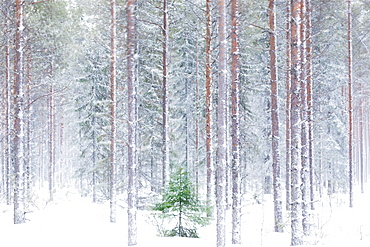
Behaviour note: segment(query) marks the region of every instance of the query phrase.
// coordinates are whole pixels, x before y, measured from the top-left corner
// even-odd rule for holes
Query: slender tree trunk
[[[196,79],[195,78],[196,89],[195,106],[194,106],[196,114],[195,125],[195,172],[195,176],[196,194],[199,195],[199,144],[199,95],[199,81],[198,77],[199,71],[199,61],[198,57],[199,53],[199,43],[197,39],[196,44],[196,69],[195,73]],[[198,30],[197,32],[197,37],[198,35]]]
[[[231,88],[232,112],[232,182],[232,244],[241,244],[241,203],[240,178],[239,174],[240,164],[240,140],[239,117],[239,109],[240,65],[239,59],[240,55],[239,42],[239,0],[232,0],[231,3],[232,29],[231,35],[232,43],[232,66],[231,70],[232,76]]]
[[[11,124],[10,111],[11,111],[10,86],[11,81],[10,74],[10,39],[9,35],[10,29],[10,10],[8,5],[6,8],[6,20],[5,24],[6,26],[5,30],[6,34],[5,57],[5,115],[5,172],[5,178],[6,204],[9,205],[11,204],[11,198],[10,171],[11,169],[10,154],[11,156],[10,147],[11,140],[10,135]]]
[[[49,87],[49,97],[48,101],[49,115],[49,120],[48,118],[49,124],[49,129],[48,134],[49,140],[48,138],[49,146],[49,161],[48,172],[49,192],[49,196],[51,201],[53,197],[54,183],[54,120],[54,90],[53,82],[52,81]]]
[[[226,204],[226,181],[227,171],[226,167],[227,151],[226,119],[227,89],[226,81],[227,75],[227,58],[226,54],[227,50],[226,29],[226,5],[225,0],[218,0],[219,22],[219,28],[218,32],[219,36],[219,55],[218,60],[219,64],[218,101],[217,131],[218,141],[216,176],[216,195],[217,217],[216,227],[217,229],[217,247],[224,247],[226,242],[225,237],[226,228],[225,230]]]
[[[286,132],[286,162],[285,160],[286,166],[286,210],[290,210],[291,200],[291,192],[290,188],[291,184],[290,182],[291,168],[291,127],[290,120],[291,96],[290,92],[291,88],[291,47],[290,41],[291,43],[291,24],[290,20],[291,16],[291,5],[290,1],[287,1],[287,7],[286,14],[287,12],[286,37],[286,94],[286,120],[285,124]]]
[[[308,159],[310,186],[310,200],[311,210],[315,210],[314,199],[314,176],[313,153],[313,110],[312,87],[312,36],[311,38],[312,30],[311,17],[312,13],[311,4],[311,0],[306,0],[306,50],[307,66],[306,70],[307,76],[306,75],[307,81],[307,110],[308,132]]]
[[[185,90],[184,88],[185,94],[185,102],[184,104],[186,105],[185,114],[185,127],[186,131],[185,138],[185,170],[186,172],[190,172],[191,167],[190,164],[191,164],[190,159],[190,135],[189,117],[191,109],[190,111],[189,107],[189,85],[188,78],[185,78]]]
[[[92,119],[92,134],[93,142],[92,163],[92,167],[93,171],[92,176],[93,202],[96,203],[97,201],[97,197],[96,186],[97,188],[96,181],[97,157],[97,141],[96,126],[96,122],[95,111],[94,111]],[[95,95],[95,86],[93,86],[94,93]]]
[[[127,78],[128,100],[128,245],[132,246],[137,244],[136,208],[137,186],[137,154],[136,135],[137,131],[136,126],[137,126],[136,105],[136,61],[135,57],[136,49],[136,32],[135,25],[136,21],[135,14],[135,8],[136,0],[127,0],[126,4],[127,32]]]
[[[348,30],[348,38],[347,36],[348,42],[348,105],[349,137],[349,173],[349,206],[353,208],[353,113],[352,90],[353,86],[352,77],[352,24],[352,15],[351,0],[347,0],[348,6],[348,11],[347,15],[348,19],[347,18]]]
[[[360,178],[360,183],[361,193],[364,193],[364,176],[365,178],[364,169],[364,144],[363,131],[364,127],[363,123],[364,119],[363,116],[364,112],[363,105],[363,91],[361,83],[359,86],[359,92],[360,96],[359,103],[359,116],[358,137],[359,154]]]
[[[164,189],[166,185],[169,180],[169,148],[168,144],[169,140],[168,135],[168,87],[168,55],[169,46],[168,48],[169,39],[168,34],[169,36],[168,15],[168,0],[163,0],[163,42],[163,70],[162,93],[162,129],[163,127],[162,134],[162,154],[163,152],[162,159],[162,189]]]
[[[110,0],[111,16],[111,31],[110,64],[110,123],[111,127],[110,132],[110,164],[109,168],[110,178],[109,184],[110,192],[110,222],[115,223],[116,221],[116,0]]]
[[[307,66],[306,53],[306,13],[305,0],[301,0],[301,7],[300,38],[301,42],[300,51],[300,56],[301,68],[300,72],[301,100],[301,161],[302,166],[301,169],[302,187],[301,185],[302,193],[302,221],[303,231],[306,236],[309,230],[309,224],[308,220],[309,214],[309,174],[308,151],[309,144],[308,143],[308,136],[307,105],[307,83],[306,79],[307,75],[306,70]]]
[[[211,46],[212,40],[212,14],[211,16],[212,10],[212,0],[206,0],[206,61],[206,157],[207,179],[207,202],[209,206],[212,205],[211,201],[213,197],[213,155],[212,136],[213,138],[212,131],[212,109],[213,105],[212,100],[212,50]]]
[[[15,3],[16,30],[15,39],[15,64],[14,87],[13,91],[14,93],[14,129],[13,150],[14,174],[15,175],[14,182],[14,224],[25,223],[25,216],[23,192],[24,162],[24,152],[23,148],[24,128],[24,94],[23,90],[24,84],[24,66],[23,62],[24,48],[24,41],[23,32],[24,28],[23,23],[23,2],[20,0],[16,0]]]
[[[276,5],[275,0],[269,0],[269,16],[270,38],[270,69],[271,91],[271,109],[272,131],[272,149],[273,171],[273,179],[274,213],[274,220],[275,224],[274,228],[275,232],[283,232],[282,200],[281,175],[279,145],[279,140],[280,136],[279,131],[279,126],[278,93],[278,88],[277,81],[278,83],[277,64],[277,58],[276,23]]]
[[[301,108],[300,95],[300,77],[299,77],[301,68],[300,55],[300,26],[301,0],[293,0],[291,8],[291,54],[292,58],[291,79],[291,157],[291,246],[302,245],[303,241],[302,236],[302,205],[301,179],[301,156],[300,152],[301,142],[301,123],[300,112]]]
[[[32,80],[31,69],[32,71],[31,64],[32,61],[31,56],[31,52],[29,47],[28,46],[27,53],[27,63],[26,68],[27,74],[26,85],[26,89],[25,102],[26,100],[25,109],[25,129],[26,129],[24,146],[25,152],[25,160],[24,164],[25,168],[24,185],[24,195],[27,200],[29,196],[31,188],[31,165],[30,161],[31,157],[30,158],[31,152],[30,148],[31,134],[31,114],[30,110],[31,96],[31,84]]]

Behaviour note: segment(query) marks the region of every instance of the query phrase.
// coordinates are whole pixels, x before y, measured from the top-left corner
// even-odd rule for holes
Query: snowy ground
[[[101,246],[118,247],[127,246],[126,208],[118,207],[117,218],[117,223],[109,223],[109,204],[93,204],[90,199],[81,197],[67,190],[62,190],[54,201],[49,203],[43,202],[38,204],[32,213],[27,214],[27,224],[13,225],[12,220],[12,207],[0,204],[0,236],[1,246],[18,247],[22,246],[53,247],[65,246],[72,247],[90,247]],[[370,201],[369,194],[361,194],[356,196],[355,207],[350,209],[346,200],[346,196],[341,195],[325,198],[325,204],[319,205],[317,210],[313,214],[311,219],[317,230],[312,230],[311,236],[307,240],[307,246],[317,245],[332,246],[370,246]],[[265,203],[259,204],[252,200],[247,200],[243,209],[243,246],[289,246],[290,240],[289,226],[286,227],[286,232],[282,234],[272,232],[273,215],[271,197],[265,195],[262,199]],[[160,246],[165,247],[196,247],[215,246],[215,228],[214,224],[199,230],[200,239],[170,238],[156,237],[156,227],[149,223],[146,211],[139,211],[138,220],[138,247]],[[287,224],[290,220],[286,217]]]

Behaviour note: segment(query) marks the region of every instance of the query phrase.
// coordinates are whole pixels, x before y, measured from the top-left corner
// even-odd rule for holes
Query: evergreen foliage
[[[176,220],[176,226],[171,230],[165,230],[163,233],[164,236],[173,236],[199,238],[198,237],[196,226],[204,226],[210,223],[210,218],[206,216],[209,208],[205,206],[206,204],[199,199],[189,178],[189,174],[180,167],[177,172],[172,175],[168,187],[163,195],[162,201],[156,204],[153,208],[153,210],[161,212],[160,217],[171,220]]]

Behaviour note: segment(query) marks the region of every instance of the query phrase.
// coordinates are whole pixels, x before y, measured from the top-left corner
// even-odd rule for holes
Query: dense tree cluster
[[[77,188],[83,196],[90,196],[94,202],[109,200],[111,205],[110,220],[114,223],[117,198],[126,198],[129,218],[129,245],[136,245],[136,212],[138,204],[161,196],[167,190],[170,176],[181,166],[199,196],[215,209],[217,229],[217,246],[225,246],[225,222],[229,207],[232,212],[232,243],[241,244],[241,210],[247,197],[260,201],[260,194],[273,194],[275,231],[284,232],[283,217],[289,213],[293,245],[303,244],[303,235],[310,235],[309,215],[325,194],[347,193],[350,207],[356,204],[356,192],[363,192],[368,176],[370,115],[369,106],[369,23],[370,2],[366,0],[353,1],[323,0],[266,1],[184,0],[173,1],[161,0],[44,0],[2,0],[0,7],[1,36],[0,41],[1,86],[0,111],[0,201],[14,206],[14,223],[24,223],[24,216],[35,198],[45,187],[51,200],[58,189],[67,186]]]

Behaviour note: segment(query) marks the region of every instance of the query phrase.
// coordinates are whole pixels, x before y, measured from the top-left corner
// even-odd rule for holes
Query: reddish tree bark
[[[273,185],[274,207],[274,220],[275,224],[274,228],[275,232],[283,232],[282,203],[281,178],[280,164],[279,141],[280,136],[279,132],[278,99],[278,88],[277,81],[278,83],[277,64],[277,51],[276,28],[276,7],[275,0],[269,0],[269,24],[270,30],[269,34],[270,38],[270,70],[271,92],[271,116],[272,124],[271,128],[272,132],[272,147]]]
[[[286,162],[285,160],[286,166],[286,210],[290,210],[291,198],[290,182],[291,168],[290,170],[291,164],[291,128],[290,119],[291,97],[290,91],[291,89],[291,43],[290,45],[291,39],[291,23],[290,19],[291,17],[291,4],[289,0],[287,3],[287,8],[286,13],[287,13],[286,36],[286,75],[286,121],[285,126],[286,130]]]
[[[206,89],[206,157],[207,179],[207,201],[210,205],[213,197],[213,157],[212,134],[212,74],[212,50],[211,46],[212,40],[212,14],[211,16],[212,10],[212,0],[206,0],[206,61],[206,81],[205,85]]]

